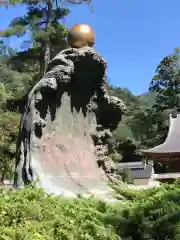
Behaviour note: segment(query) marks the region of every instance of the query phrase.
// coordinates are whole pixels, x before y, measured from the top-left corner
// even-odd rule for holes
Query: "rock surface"
[[[109,96],[105,88],[105,77],[106,63],[102,57],[92,48],[88,47],[78,49],[70,48],[59,53],[50,63],[47,72],[39,82],[34,87],[29,94],[28,101],[21,119],[19,135],[17,142],[17,152],[14,185],[15,188],[21,188],[35,180],[37,187],[43,187],[47,193],[68,196],[75,196],[78,194],[83,194],[100,191],[106,193],[109,189],[105,180],[112,179],[115,169],[111,159],[107,158],[107,148],[106,141],[111,135],[112,130],[116,128],[120,120],[125,109],[123,102],[117,98]]]

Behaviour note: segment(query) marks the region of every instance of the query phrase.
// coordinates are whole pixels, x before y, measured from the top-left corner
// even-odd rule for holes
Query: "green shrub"
[[[138,191],[127,189],[127,198],[132,200],[126,201],[122,209],[118,213],[110,215],[106,218],[106,224],[110,223],[112,225],[117,229],[117,233],[121,236],[122,239],[139,240],[180,240],[180,187],[177,181],[177,183],[170,185],[162,185],[162,187],[154,189]],[[121,194],[123,193],[122,189],[117,191]]]
[[[53,239],[72,240],[76,239],[81,240],[89,240],[93,239],[102,240],[114,240],[118,238],[112,225],[103,223],[105,215],[112,211],[111,207],[106,204],[96,200],[90,199],[65,199],[63,198],[45,195],[43,191],[31,188],[24,189],[26,190],[15,191],[1,190],[0,195],[0,239],[8,240],[12,239],[23,240],[42,240],[46,239],[49,240]]]
[[[139,191],[130,189],[124,183],[116,187],[116,191],[121,200],[116,204],[108,204],[91,198],[89,199],[80,198],[74,199],[68,199],[46,195],[42,190],[38,190],[31,187],[18,191],[0,189],[0,240],[50,240],[54,239],[61,240],[120,240],[180,240],[180,191],[179,182],[172,185],[164,185],[161,187],[148,190],[143,190]]]

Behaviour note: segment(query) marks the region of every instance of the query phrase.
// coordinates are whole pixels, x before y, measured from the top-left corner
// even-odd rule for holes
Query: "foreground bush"
[[[94,239],[101,240],[112,240],[119,239],[115,232],[115,230],[111,225],[104,222],[105,215],[114,211],[104,203],[89,199],[74,199],[69,200],[57,197],[45,196],[42,190],[36,190],[32,188],[28,188],[20,191],[9,191],[1,190],[0,195],[0,239],[11,240],[9,239],[26,240],[49,240],[53,239],[72,240],[78,239],[79,240],[89,240]]]
[[[0,240],[50,240],[54,239],[71,240],[89,240],[93,239],[98,240],[159,240],[180,240],[180,188],[178,183],[171,185],[165,185],[159,188],[143,191],[138,191],[132,190],[123,185],[115,189],[121,200],[118,204],[107,204],[97,200],[80,198],[76,199],[67,199],[45,195],[42,190],[37,190],[31,187],[20,191],[15,191],[1,190],[0,195]]]
[[[180,186],[178,182],[176,184],[170,185],[163,185],[162,187],[155,189],[141,191],[135,192],[128,189],[126,194],[127,198],[132,200],[126,200],[123,208],[116,215],[112,214],[111,217],[108,217],[106,223],[110,223],[112,225],[117,229],[117,233],[121,236],[122,239],[135,240],[180,240]],[[122,190],[118,191],[122,193]]]

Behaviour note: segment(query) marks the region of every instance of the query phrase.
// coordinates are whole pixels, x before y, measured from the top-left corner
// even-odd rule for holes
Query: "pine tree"
[[[23,62],[26,60],[30,60],[31,65],[33,61],[33,66],[37,66],[37,62],[40,67],[40,73],[41,75],[46,71],[48,63],[53,56],[55,54],[66,47],[66,40],[67,30],[64,25],[59,21],[69,14],[69,9],[62,8],[50,0],[42,1],[34,0],[36,1],[28,0],[24,0],[23,3],[26,7],[26,14],[23,16],[14,18],[11,22],[8,29],[1,31],[1,36],[6,37],[16,36],[19,37],[25,36],[27,34],[31,35],[29,41],[24,41],[24,51],[18,53],[16,57],[13,58],[14,61],[18,62]]]
[[[172,109],[176,107],[179,108],[180,106],[180,60],[179,55],[180,54],[176,53],[166,57],[161,61],[156,70],[156,74],[152,80],[150,86],[150,91],[156,92],[157,93],[156,97],[156,101],[155,108],[158,110],[163,111],[168,109]]]

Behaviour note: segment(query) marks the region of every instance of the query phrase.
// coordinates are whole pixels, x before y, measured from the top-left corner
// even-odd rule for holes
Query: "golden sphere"
[[[92,47],[94,45],[95,39],[95,35],[93,30],[89,25],[85,24],[76,24],[69,30],[68,37],[68,43],[70,47],[75,48],[79,48],[87,46]]]

